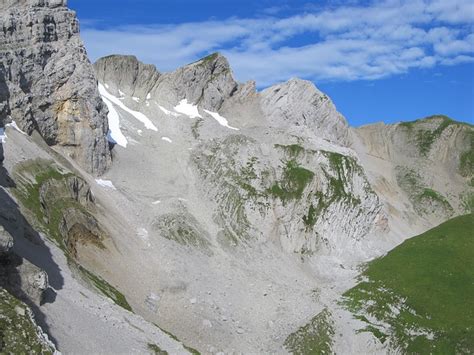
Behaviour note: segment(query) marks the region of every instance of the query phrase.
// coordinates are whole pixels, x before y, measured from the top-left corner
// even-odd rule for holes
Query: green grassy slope
[[[344,304],[360,319],[367,323],[367,327],[360,331],[370,331],[383,342],[388,341],[391,347],[407,353],[463,354],[474,353],[474,215],[470,214],[454,218],[416,237],[409,239],[383,257],[369,263],[358,285],[345,293]]]

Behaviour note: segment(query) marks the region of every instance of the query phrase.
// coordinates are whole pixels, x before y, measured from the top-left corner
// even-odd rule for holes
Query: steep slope
[[[330,347],[341,352],[364,350],[368,341],[373,351],[384,352],[385,347],[369,334],[354,333],[361,323],[337,303],[341,294],[353,285],[359,263],[382,254],[407,238],[445,219],[464,212],[463,198],[469,191],[467,172],[452,174],[452,168],[470,148],[468,138],[473,128],[452,121],[440,140],[433,139],[433,148],[447,156],[432,165],[417,147],[416,134],[401,128],[369,127],[351,129],[328,98],[310,83],[296,79],[256,93],[254,83],[236,84],[225,57],[215,54],[170,73],[163,74],[131,57],[109,56],[95,63],[101,93],[126,144],[115,145],[114,164],[106,176],[115,186],[106,198],[124,220],[120,233],[133,237],[116,237],[115,242],[127,249],[129,258],[139,264],[125,270],[118,261],[110,259],[100,265],[103,270],[121,268],[120,276],[109,272],[108,277],[135,293],[130,297],[134,310],[166,328],[202,351],[281,351],[289,334],[301,327],[303,333],[313,329],[335,329],[348,337],[343,340],[331,336]],[[426,171],[426,177],[414,189],[404,183],[403,173],[415,168],[418,173]],[[432,130],[436,132],[439,119],[433,119]],[[267,321],[255,320],[255,311]],[[140,271],[140,283],[134,280]]]
[[[47,273],[50,285],[40,296],[46,301],[33,307],[37,320],[62,352],[138,353],[167,351],[173,353],[190,352],[175,336],[205,353],[230,352],[260,353],[303,352],[315,349],[339,353],[385,353],[391,349],[371,332],[358,332],[368,325],[340,303],[341,295],[356,284],[360,264],[382,255],[406,239],[448,218],[463,213],[472,199],[472,126],[437,117],[404,124],[350,128],[329,98],[309,82],[295,78],[258,93],[253,82],[236,83],[227,59],[216,53],[169,73],[160,73],[154,66],[141,63],[133,56],[109,56],[94,63],[98,86],[78,34],[77,20],[62,1],[10,0],[1,4],[2,22],[0,68],[0,157],[2,161],[0,222],[14,238],[13,253]],[[113,147],[113,164],[109,167],[109,145]]]
[[[472,233],[474,226],[474,216],[471,214],[454,218],[422,234],[406,241],[381,258],[370,262],[361,277],[357,286],[346,292],[344,302],[366,325],[361,332],[371,332],[382,342],[387,343],[392,350],[397,349],[404,353],[432,353],[455,354],[470,353],[474,347],[474,331],[472,327],[474,320],[474,307],[472,295],[474,291],[474,238]]]
[[[3,29],[0,33],[0,312],[0,351],[17,353],[30,352],[53,353],[56,348],[68,353],[96,352],[125,353],[168,351],[174,353],[188,353],[182,344],[154,325],[133,313],[124,295],[115,287],[99,276],[89,261],[117,251],[107,231],[99,220],[100,210],[89,182],[95,182],[93,175],[102,174],[110,164],[110,152],[107,140],[108,125],[105,106],[98,93],[96,80],[79,35],[78,23],[74,13],[65,7],[65,1],[10,0],[0,3],[0,20]]]
[[[453,216],[466,213],[471,211],[474,192],[472,181],[474,170],[472,161],[474,133],[471,125],[455,121],[445,116],[432,116],[421,120],[392,125],[374,124],[355,129],[354,146],[364,164],[375,190],[386,202],[388,208],[411,225],[422,224],[425,229]]]
[[[0,127],[13,121],[28,134],[37,131],[50,146],[55,146],[64,154],[74,159],[87,171],[100,174],[105,171],[110,161],[109,147],[105,138],[108,128],[106,117],[107,112],[96,88],[96,79],[79,35],[79,26],[74,13],[65,7],[65,1],[16,1],[2,1],[0,20],[0,66]]]

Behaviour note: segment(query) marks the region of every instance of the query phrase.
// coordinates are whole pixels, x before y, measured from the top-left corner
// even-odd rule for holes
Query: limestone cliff
[[[106,169],[110,161],[110,153],[106,137],[108,126],[106,117],[107,111],[98,93],[94,73],[79,35],[79,25],[74,12],[65,7],[65,1],[24,0],[2,1],[0,20],[0,105],[0,127],[11,121],[15,121],[20,128],[29,134],[37,130],[49,145],[58,147],[62,152],[75,160],[87,171],[101,175]]]

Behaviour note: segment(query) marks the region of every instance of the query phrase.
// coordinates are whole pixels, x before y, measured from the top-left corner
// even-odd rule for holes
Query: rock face
[[[349,129],[348,125],[344,117],[338,112],[329,97],[317,89],[312,82],[299,79],[292,79],[285,83],[270,87],[261,93],[262,109],[270,124],[279,127],[285,127],[298,126],[310,129],[312,134],[318,137],[325,138],[334,142],[339,145],[347,145]]]
[[[160,74],[153,65],[144,64],[138,61],[136,57],[132,56],[117,56],[114,55],[102,58],[94,64],[96,74],[99,81],[105,83],[110,82],[109,90],[117,96],[122,96],[118,90],[130,97],[145,97],[152,90],[160,76]]]
[[[32,302],[38,306],[43,298],[43,293],[48,287],[48,277],[46,272],[35,266],[27,260],[20,257],[13,252],[13,238],[0,224],[0,235],[1,247],[0,256],[1,260],[0,273],[0,287],[7,289],[15,296],[23,301]]]
[[[2,316],[0,320],[0,328],[3,330],[1,336],[2,342],[0,350],[5,353],[38,353],[51,354],[57,352],[55,347],[48,337],[36,323],[32,311],[27,305],[17,299],[4,289],[0,288],[0,313]]]
[[[389,200],[392,206],[398,203],[391,199],[393,191],[398,191],[398,201],[402,195],[406,204],[401,213],[430,221],[436,224],[453,216],[471,212],[474,193],[472,183],[474,172],[472,160],[473,154],[473,130],[471,125],[454,121],[446,116],[436,115],[412,122],[401,123],[393,125],[375,124],[355,129],[354,147],[365,162],[366,169],[373,177],[373,185],[380,195]]]
[[[90,65],[78,33],[78,21],[62,0],[5,0],[0,5],[0,146],[0,162],[6,157],[0,168],[0,235],[0,285],[18,298],[38,305],[48,284],[47,272],[58,298],[41,306],[48,327],[65,352],[139,352],[164,350],[180,354],[185,348],[163,335],[153,323],[161,325],[205,353],[279,353],[292,349],[308,329],[323,333],[324,352],[349,353],[378,353],[385,348],[375,337],[357,332],[355,321],[340,309],[340,297],[357,275],[359,265],[390,250],[395,244],[451,216],[469,211],[473,200],[472,127],[439,116],[399,125],[373,125],[352,130],[329,98],[308,81],[293,79],[259,92],[254,81],[242,84],[235,81],[227,59],[216,53],[169,73],[161,73],[152,65],[145,65],[132,56],[108,56]],[[97,181],[48,148],[37,136],[36,130],[51,147],[78,162],[86,171],[108,175]],[[106,172],[110,159],[107,138],[116,143],[113,165]],[[26,313],[21,304],[12,304],[1,288],[0,298],[9,301],[1,316],[14,306]],[[123,310],[119,306],[142,315],[147,321]],[[111,299],[115,305],[102,299],[93,290]]]
[[[79,25],[74,13],[65,7],[65,1],[24,0],[2,2],[0,25],[4,29],[0,33],[0,128],[7,122],[15,121],[21,129],[30,134],[36,130],[50,146],[56,146],[90,172],[100,174],[105,171],[110,161],[110,154],[106,137],[108,126],[106,117],[107,111],[98,93],[93,71],[79,35]]]
[[[385,253],[406,238],[419,233],[449,217],[468,212],[472,203],[472,127],[440,116],[411,123],[351,128],[328,97],[308,81],[294,79],[258,92],[253,82],[242,84],[235,82],[226,59],[216,53],[170,73],[161,73],[132,57],[112,56],[98,60],[95,67],[103,95],[109,102],[124,138],[129,144],[116,147],[116,160],[107,176],[117,188],[109,203],[134,212],[121,216],[132,229],[128,233],[137,236],[136,249],[126,256],[142,263],[139,271],[123,270],[125,285],[140,274],[142,284],[134,286],[141,312],[154,321],[162,322],[179,336],[187,336],[201,351],[281,352],[285,338],[316,314],[323,314],[321,322],[334,323],[334,330],[327,332],[328,343],[341,353],[384,352],[384,346],[369,335],[359,335],[354,320],[339,309],[338,302],[345,287],[349,288],[359,265]],[[157,130],[143,128],[144,117],[156,126]],[[350,344],[332,336],[331,332],[345,334],[341,339],[351,339]],[[198,303],[202,312],[197,318],[192,307]],[[213,347],[198,347],[204,337]],[[259,324],[253,312],[257,312],[265,322]],[[203,325],[214,331],[199,332]],[[191,325],[183,331],[183,319]],[[132,249],[123,236],[124,248]]]
[[[181,100],[186,99],[189,103],[198,104],[207,110],[218,111],[225,100],[236,90],[238,85],[233,78],[227,59],[220,54],[216,53],[183,67],[171,73],[160,74],[153,65],[147,65],[138,61],[136,57],[115,55],[99,59],[94,65],[99,81],[108,85],[112,93],[117,96],[122,96],[118,89],[127,96],[124,101],[129,101],[130,97],[135,98],[135,103],[139,101],[144,102],[152,98],[164,105],[175,105]],[[129,102],[132,106],[134,103]]]

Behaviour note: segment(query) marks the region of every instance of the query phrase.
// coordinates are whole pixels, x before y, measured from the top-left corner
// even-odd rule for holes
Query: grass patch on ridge
[[[474,235],[474,218],[472,214],[454,218],[420,235],[407,240],[384,256],[369,263],[359,284],[344,294],[343,304],[359,318],[364,317],[368,325],[364,331],[369,331],[379,338],[386,334],[390,340],[391,347],[399,349],[406,353],[427,354],[457,354],[470,353],[474,348]],[[366,320],[369,316],[377,321],[370,322]],[[389,327],[380,326],[381,321]]]

